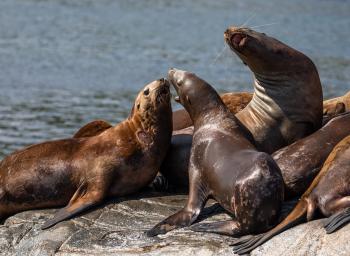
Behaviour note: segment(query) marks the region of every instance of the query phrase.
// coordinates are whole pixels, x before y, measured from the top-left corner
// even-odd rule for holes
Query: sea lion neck
[[[132,133],[137,135],[139,132],[143,132],[147,137],[151,138],[156,145],[160,142],[164,142],[170,140],[172,131],[172,110],[170,104],[168,107],[164,106],[160,109],[154,113],[149,112],[145,116],[138,114],[133,111],[130,115],[124,122],[124,124]]]
[[[201,127],[208,124],[213,124],[217,126],[218,127],[223,123],[227,124],[228,123],[224,120],[229,120],[230,125],[235,126],[237,125],[236,120],[236,119],[232,113],[222,104],[219,103],[214,105],[209,106],[205,106],[205,109],[202,109],[196,113],[192,113],[193,116],[191,116],[194,126],[194,130],[196,131],[198,127]]]

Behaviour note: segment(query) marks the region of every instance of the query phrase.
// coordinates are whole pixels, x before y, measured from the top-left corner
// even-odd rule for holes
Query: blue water
[[[324,89],[325,98],[340,95],[350,89],[350,1],[294,0],[285,1],[275,0],[254,0],[228,1],[198,0],[192,1],[178,0],[0,0],[0,158],[18,148],[45,140],[71,136],[80,126],[94,119],[104,119],[116,124],[127,116],[137,91],[147,83],[165,75],[170,66],[193,71],[216,87],[220,92],[251,90],[252,77],[250,72],[224,44],[223,33],[228,25],[241,25],[247,21],[249,26],[261,26],[254,28],[273,36],[310,56],[318,68]]]

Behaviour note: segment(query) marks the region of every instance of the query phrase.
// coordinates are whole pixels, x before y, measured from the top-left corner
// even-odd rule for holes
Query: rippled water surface
[[[83,124],[95,119],[104,119],[116,124],[127,116],[137,91],[147,83],[165,75],[169,66],[193,71],[208,81],[220,91],[231,91],[252,90],[250,71],[224,46],[223,33],[228,25],[240,25],[247,21],[249,26],[261,26],[254,29],[274,36],[310,56],[318,68],[324,88],[325,97],[339,95],[350,89],[350,1],[294,0],[287,1],[273,0],[216,1],[208,0],[189,1],[185,0],[127,0],[0,0],[0,158],[17,148],[45,140],[69,137]]]

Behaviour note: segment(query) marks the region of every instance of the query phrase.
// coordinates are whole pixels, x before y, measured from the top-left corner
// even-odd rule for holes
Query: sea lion
[[[196,225],[192,229],[198,231],[212,232],[236,236],[266,230],[276,221],[283,198],[283,181],[279,168],[268,153],[257,151],[250,138],[249,131],[245,129],[223,103],[216,91],[207,83],[192,73],[174,69],[170,69],[168,75],[169,79],[177,92],[181,103],[186,109],[194,123],[194,130],[189,167],[189,197],[186,205],[183,209],[159,223],[146,234],[150,236],[162,234],[174,229],[191,225],[197,218],[209,197],[213,198],[225,209],[235,216],[234,220],[223,222]]]
[[[235,115],[243,125],[250,131],[254,138],[258,149],[268,153],[271,153],[308,135],[320,128],[322,124],[322,88],[317,70],[313,62],[305,55],[277,40],[262,33],[259,33],[248,28],[238,28],[233,26],[228,28],[224,34],[225,41],[238,56],[250,69],[253,73],[254,77],[254,94],[252,99],[248,105],[241,111]]]
[[[350,135],[339,142],[328,157],[321,170],[305,193],[302,196],[298,203],[289,215],[277,226],[266,233],[247,238],[241,238],[233,243],[235,253],[241,254],[245,254],[250,252],[276,235],[296,225],[313,219],[317,209],[324,216],[329,218],[324,226],[327,233],[331,233],[338,229],[350,221],[350,187],[349,183],[350,177]]]
[[[350,113],[345,113],[333,118],[333,119],[320,129],[312,134],[302,139],[297,141],[292,144],[281,149],[272,154],[272,156],[281,170],[285,186],[285,199],[290,199],[294,197],[300,197],[307,189],[322,167],[325,161],[335,146],[343,139],[350,134]]]
[[[112,125],[107,122],[103,120],[95,120],[87,124],[82,127],[74,134],[73,138],[79,138],[90,137],[98,135],[108,129],[114,126],[112,126]]]
[[[246,107],[251,100],[253,96],[253,94],[248,92],[231,92],[227,93],[224,93],[220,95],[221,98],[223,102],[230,111],[234,114],[238,113],[240,111]],[[174,111],[173,114],[173,129],[174,131],[183,129],[193,125],[192,121],[189,115],[185,109],[179,109],[181,110]]]
[[[345,94],[345,95],[331,99],[323,101],[323,115],[329,118],[331,118],[340,113],[346,112],[350,111],[350,91]]]
[[[102,202],[106,196],[123,196],[137,191],[146,186],[154,179],[170,143],[172,130],[172,113],[170,99],[169,81],[161,79],[148,84],[138,95],[129,117],[118,125],[108,129],[96,136],[80,138],[73,138],[42,143],[15,152],[5,158],[0,164],[0,219],[24,210],[52,207],[68,205],[59,211],[54,218],[46,222],[42,228],[48,228]]]

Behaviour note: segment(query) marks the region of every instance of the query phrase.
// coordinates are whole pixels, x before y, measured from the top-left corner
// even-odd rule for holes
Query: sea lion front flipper
[[[98,204],[102,201],[103,197],[103,193],[99,191],[94,190],[90,191],[87,191],[87,186],[81,185],[75,193],[67,206],[59,210],[53,218],[45,222],[41,228],[41,229],[45,229],[49,228],[62,221],[69,219],[86,210]]]
[[[74,134],[73,138],[79,138],[90,137],[98,135],[104,131],[112,127],[112,125],[107,122],[103,120],[96,120],[87,124],[82,127]]]
[[[242,231],[238,222],[233,220],[229,220],[227,221],[221,221],[210,223],[202,223],[196,224],[190,227],[189,229],[196,232],[201,232],[214,233],[222,235],[233,236],[238,236],[242,234]]]
[[[164,234],[174,229],[179,228],[185,227],[191,225],[196,219],[199,213],[199,211],[197,215],[197,211],[190,211],[185,208],[183,208],[183,209],[172,215],[159,223],[146,233],[148,237],[152,237],[160,234]]]
[[[164,234],[174,229],[189,226],[194,223],[204,207],[208,197],[208,193],[207,188],[203,187],[203,185],[199,179],[195,179],[190,187],[189,196],[188,200],[185,207],[176,213],[167,218],[156,225],[152,229],[147,232],[147,236],[151,237],[155,236],[159,234]],[[193,173],[193,170],[190,170],[189,173]]]

